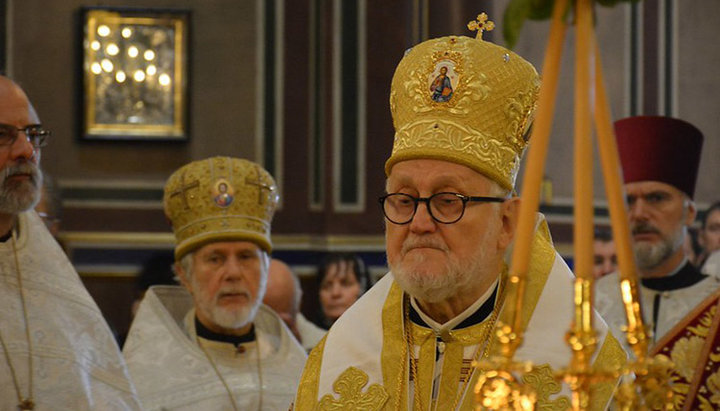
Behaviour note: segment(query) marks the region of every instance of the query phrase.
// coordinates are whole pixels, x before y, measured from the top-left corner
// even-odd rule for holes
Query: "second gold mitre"
[[[523,151],[527,145],[526,136],[537,103],[540,81],[535,68],[520,56],[502,47],[478,38],[450,36],[425,41],[409,50],[399,64],[392,80],[390,102],[395,131],[392,154],[384,166],[388,176],[394,163],[415,158],[431,158],[463,164],[489,177],[508,190],[513,189]]]
[[[272,250],[270,235],[270,225],[278,200],[277,188],[271,175],[256,163],[242,159],[226,157],[215,157],[193,162],[182,167],[172,174],[165,185],[164,196],[165,214],[170,221],[176,238],[175,259],[179,261],[185,254],[211,241],[222,241],[245,240],[254,242],[268,252]]]

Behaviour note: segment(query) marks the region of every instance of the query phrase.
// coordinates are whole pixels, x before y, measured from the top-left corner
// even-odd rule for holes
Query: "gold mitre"
[[[164,207],[166,216],[170,221],[176,238],[175,259],[179,261],[187,253],[209,242],[222,241],[252,241],[269,253],[272,249],[270,234],[271,222],[278,200],[276,185],[271,175],[256,163],[242,159],[226,157],[214,157],[193,162],[182,167],[172,174],[165,185],[164,194]]]
[[[395,131],[392,153],[384,167],[388,176],[394,164],[404,160],[424,158],[443,160],[467,166],[485,175],[509,190],[513,190],[521,158],[527,143],[526,136],[536,106],[540,82],[539,77],[534,67],[520,56],[507,49],[481,39],[482,28],[492,29],[492,24],[483,13],[468,27],[481,29],[478,38],[452,36],[428,40],[410,49],[399,63],[392,80],[390,102]]]

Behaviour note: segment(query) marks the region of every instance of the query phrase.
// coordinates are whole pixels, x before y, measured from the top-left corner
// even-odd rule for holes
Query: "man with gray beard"
[[[266,290],[271,249],[270,225],[278,200],[275,182],[269,173],[253,162],[229,157],[215,157],[186,164],[171,175],[165,187],[164,201],[165,213],[172,225],[176,240],[174,268],[182,286],[154,286],[147,291],[132,324],[123,350],[145,410],[262,410],[267,411],[286,410],[291,403],[306,354],[280,317],[261,303]]]
[[[688,260],[683,246],[688,227],[695,221],[697,211],[693,198],[700,159],[703,136],[697,128],[682,120],[667,117],[642,116],[617,120],[615,128],[629,210],[629,220],[640,283],[645,319],[653,335],[653,341],[657,342],[707,297],[715,292],[720,286],[718,279],[700,273]],[[618,282],[618,273],[612,273],[597,281],[597,308],[614,331],[619,332],[626,323]]]
[[[295,402],[296,410],[341,410],[352,409],[377,410],[475,410],[473,389],[482,373],[472,362],[490,356],[500,344],[495,328],[517,302],[506,300],[505,286],[509,280],[507,261],[519,215],[520,198],[512,195],[539,89],[539,76],[531,64],[513,52],[477,37],[451,36],[427,40],[406,52],[395,72],[390,89],[390,104],[395,130],[393,149],[385,164],[386,194],[378,198],[385,222],[386,254],[391,270],[341,316],[309,356]],[[570,407],[570,386],[539,375],[540,368],[551,373],[569,365],[572,354],[564,338],[572,318],[572,273],[553,247],[545,219],[538,214],[532,240],[527,289],[521,314],[524,340],[514,359],[534,362],[538,367],[522,377],[539,393],[537,409],[562,410]],[[626,356],[598,314],[593,315],[599,350],[591,360],[595,366],[621,366]],[[438,100],[428,88],[441,72],[452,86],[452,94]],[[592,400],[599,410],[606,407],[614,382],[598,383]]]
[[[0,347],[0,410],[52,409],[57,410],[136,410],[140,408],[124,362],[109,328],[98,308],[84,287],[77,273],[38,215],[32,210],[40,198],[42,175],[39,169],[40,151],[50,134],[41,124],[36,113],[22,89],[8,78],[0,76],[0,319]]]

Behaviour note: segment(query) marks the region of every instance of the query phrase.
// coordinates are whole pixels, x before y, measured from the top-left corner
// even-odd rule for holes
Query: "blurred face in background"
[[[302,292],[299,288],[299,281],[296,283],[294,276],[289,266],[280,260],[272,259],[270,262],[266,292],[262,302],[272,308],[285,323],[298,340],[301,341],[301,336],[297,328],[296,318],[300,308],[300,300],[302,296]]]
[[[720,249],[720,210],[715,209],[707,216],[705,225],[700,232],[701,234],[699,239],[701,244],[704,248],[706,253],[710,254]]]
[[[324,277],[320,285],[319,297],[322,310],[324,315],[328,321],[333,322],[338,318],[359,298],[363,291],[354,269],[352,261],[341,260],[333,263],[328,266]]]
[[[594,240],[594,261],[593,272],[596,279],[615,271],[617,267],[617,260],[614,241],[606,241]]]

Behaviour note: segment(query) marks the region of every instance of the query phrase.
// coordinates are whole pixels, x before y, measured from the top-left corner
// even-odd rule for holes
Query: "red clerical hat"
[[[694,126],[685,121],[668,117],[654,116],[639,116],[622,119],[615,122],[614,126],[617,140],[617,144],[625,183],[644,181],[657,181],[672,185],[685,193],[692,199],[694,194],[700,159],[703,137],[702,133]]]

